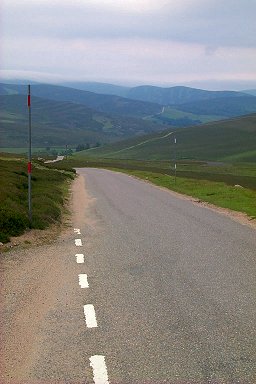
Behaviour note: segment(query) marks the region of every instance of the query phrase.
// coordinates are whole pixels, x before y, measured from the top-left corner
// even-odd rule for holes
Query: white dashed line
[[[80,229],[74,228],[74,233],[81,235]]]
[[[109,384],[108,377],[107,369],[105,361],[105,356],[97,355],[90,357],[90,366],[91,366],[93,370],[93,374],[94,382],[96,384]]]
[[[84,312],[86,324],[88,328],[92,328],[97,327],[97,323],[95,311],[94,306],[91,304],[86,304],[88,305],[84,305]]]
[[[82,242],[81,239],[75,239],[75,245],[78,246],[82,246]]]
[[[79,284],[81,287],[82,288],[88,288],[89,286],[87,278],[87,274],[80,274],[78,275],[79,279]]]
[[[84,263],[84,255],[82,254],[77,254],[75,255],[76,257],[76,262],[79,263]]]

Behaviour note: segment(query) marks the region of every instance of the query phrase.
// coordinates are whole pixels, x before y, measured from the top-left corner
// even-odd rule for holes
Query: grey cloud
[[[161,9],[145,13],[123,12],[112,8],[73,4],[64,3],[60,5],[42,5],[42,3],[18,3],[14,6],[5,6],[5,17],[8,21],[4,24],[3,31],[6,36],[40,36],[64,39],[99,38],[133,38],[169,40],[191,43],[202,44],[207,47],[230,46],[256,47],[256,25],[255,21],[256,5],[255,0],[227,0],[223,1],[209,0],[193,0],[186,2],[187,6],[180,11],[172,7],[171,2]],[[205,49],[208,54],[210,49]]]

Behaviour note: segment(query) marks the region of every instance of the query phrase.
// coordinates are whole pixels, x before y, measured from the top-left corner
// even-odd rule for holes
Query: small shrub
[[[1,208],[0,211],[0,228],[1,238],[4,240],[1,242],[6,242],[8,241],[10,236],[17,236],[23,233],[28,226],[28,220],[26,216],[23,212],[19,212],[11,210],[7,208]]]

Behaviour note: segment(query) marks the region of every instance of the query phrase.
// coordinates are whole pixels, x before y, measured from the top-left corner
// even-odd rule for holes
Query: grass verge
[[[48,169],[41,165],[35,163],[33,167],[32,176],[32,221],[31,226],[28,219],[28,181],[26,160],[7,157],[5,160],[2,156],[0,162],[0,176],[1,180],[0,191],[0,242],[5,243],[9,241],[11,236],[18,236],[25,232],[27,228],[42,229],[46,229],[50,224],[61,221],[62,206],[63,207],[67,193],[67,189],[64,185],[74,178],[74,173],[52,169]]]

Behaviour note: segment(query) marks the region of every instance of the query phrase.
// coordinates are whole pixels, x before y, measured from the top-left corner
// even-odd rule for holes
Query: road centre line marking
[[[78,275],[79,279],[79,284],[81,287],[82,288],[89,288],[89,286],[87,278],[87,274],[80,274]]]
[[[109,384],[108,378],[108,374],[106,365],[105,360],[105,356],[100,355],[96,355],[91,357],[90,358],[90,366],[92,367],[93,371],[93,375],[94,383],[97,384]]]
[[[84,312],[86,324],[88,328],[92,328],[97,327],[97,323],[95,311],[94,306],[91,304],[86,304],[88,305],[84,305]]]
[[[75,239],[75,245],[78,246],[82,246],[82,242],[81,239]]]
[[[81,233],[80,229],[74,228],[74,233],[81,235]]]
[[[79,263],[84,263],[84,255],[82,254],[77,254],[75,255],[76,257],[76,262]]]

